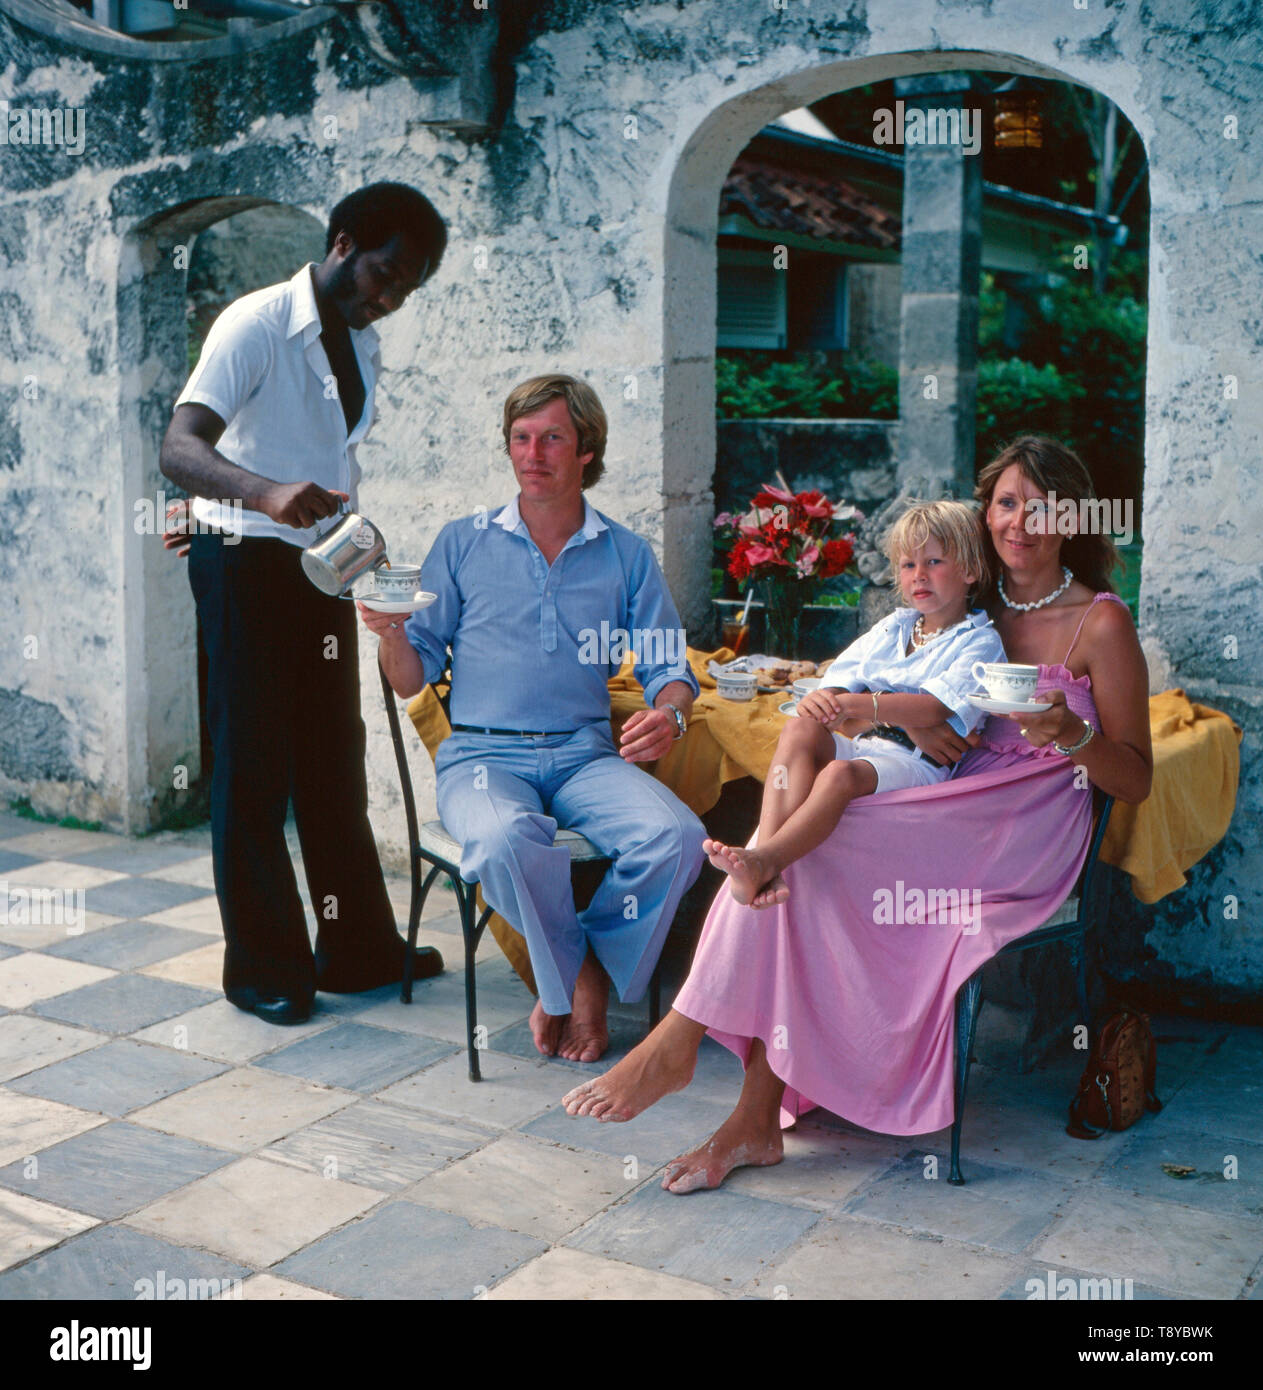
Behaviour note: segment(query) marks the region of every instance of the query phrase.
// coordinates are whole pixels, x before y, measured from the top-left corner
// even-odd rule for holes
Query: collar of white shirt
[[[912,629],[920,615],[916,608],[897,608],[892,616],[898,632],[902,646],[906,646],[911,634]],[[959,625],[963,629],[975,629],[992,625],[992,619],[982,610],[976,609],[969,612]]]
[[[302,333],[304,348],[320,334],[321,326],[312,273],[316,267],[316,262],[309,262],[291,278],[290,284],[292,288],[290,317],[286,333],[287,339]],[[354,339],[361,340],[371,353],[379,344],[379,336],[371,324],[361,329],[349,329]]]
[[[515,533],[524,528],[519,507],[520,494],[499,511],[493,519],[495,523],[501,525],[507,532]],[[606,524],[585,497],[583,501],[584,507],[584,520],[580,531],[585,541],[593,539],[603,530],[608,529]]]

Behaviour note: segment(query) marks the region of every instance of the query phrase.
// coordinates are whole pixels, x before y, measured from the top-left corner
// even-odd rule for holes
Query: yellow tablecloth
[[[1233,813],[1238,782],[1241,729],[1225,713],[1189,701],[1181,689],[1171,689],[1149,698],[1155,772],[1150,797],[1139,805],[1115,804],[1101,849],[1101,858],[1130,875],[1134,894],[1144,903],[1154,903],[1187,883],[1186,871],[1224,836]]]
[[[1241,731],[1224,713],[1190,702],[1178,688],[1150,697],[1150,713],[1155,762],[1152,795],[1138,807],[1115,803],[1100,858],[1131,875],[1133,891],[1142,902],[1151,903],[1184,885],[1186,871],[1223,837],[1232,815],[1238,778]],[[733,659],[727,648],[705,654],[689,648],[688,659],[701,688],[687,732],[658,763],[644,766],[700,816],[716,805],[724,784],[747,775],[764,781],[784,719],[777,708],[790,694],[760,695],[748,703],[721,699],[707,668],[708,662]],[[408,705],[408,714],[432,758],[451,730],[434,690],[428,687]],[[615,741],[627,717],[644,706],[642,687],[634,680],[630,658],[609,684]],[[518,974],[534,989],[524,938],[495,913],[488,925]]]

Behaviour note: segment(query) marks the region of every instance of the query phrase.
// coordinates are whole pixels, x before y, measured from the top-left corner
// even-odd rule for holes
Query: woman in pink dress
[[[952,1122],[954,1000],[958,987],[1005,944],[1039,927],[1072,891],[1086,854],[1091,824],[1091,784],[1125,803],[1145,800],[1152,776],[1146,667],[1130,614],[1109,588],[1116,553],[1110,539],[1078,525],[1096,513],[1078,505],[1094,496],[1088,471],[1071,451],[1048,439],[1026,435],[982,469],[976,488],[998,582],[990,609],[1010,662],[1040,665],[1038,696],[1053,703],[1044,714],[990,717],[969,747],[947,724],[908,733],[933,757],[957,763],[953,777],[937,785],[859,798],[827,842],[785,871],[789,900],[761,911],[739,905],[723,886],[708,915],[688,979],[660,1026],[607,1073],[564,1097],[568,1114],[623,1121],[690,1082],[700,1041],[708,1031],[743,1060],[747,1073],[735,1111],[708,1141],[667,1166],[662,1185],[677,1193],[717,1186],[734,1166],[776,1164],[782,1156],[781,1126],[817,1104],[865,1128],[900,1135],[934,1132]]]

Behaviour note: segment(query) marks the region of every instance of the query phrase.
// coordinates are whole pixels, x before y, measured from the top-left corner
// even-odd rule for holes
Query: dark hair
[[[604,472],[604,455],[608,433],[607,417],[596,393],[586,382],[564,374],[551,374],[530,379],[515,386],[505,401],[503,416],[503,436],[507,454],[512,425],[518,418],[534,414],[556,398],[564,399],[578,437],[578,453],[591,453],[592,457],[584,467],[580,488],[585,490],[598,482]]]
[[[354,192],[337,204],[331,212],[327,230],[326,255],[331,251],[339,232],[346,232],[353,242],[357,252],[377,250],[398,234],[426,257],[428,264],[423,278],[428,279],[438,267],[446,246],[447,234],[444,222],[429,200],[417,190],[407,185],[394,182],[378,182]]]
[[[974,497],[981,502],[987,551],[993,562],[991,567],[997,578],[1002,572],[1002,562],[995,552],[986,517],[998,479],[1009,466],[1017,465],[1024,477],[1040,490],[1079,502],[1096,496],[1089,471],[1074,451],[1054,439],[1036,435],[1025,435],[1014,440],[979,472]],[[1074,577],[1096,592],[1114,592],[1110,577],[1120,558],[1109,535],[1082,531],[1064,538],[1061,551],[1061,562],[1070,569]],[[989,603],[996,593],[994,580],[980,598]]]

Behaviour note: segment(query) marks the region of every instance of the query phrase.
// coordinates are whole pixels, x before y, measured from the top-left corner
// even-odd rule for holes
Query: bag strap
[[[1085,1098],[1094,1083],[1092,1077],[1085,1073],[1078,1092],[1069,1107],[1069,1121],[1066,1127],[1066,1132],[1069,1136],[1085,1140],[1096,1140],[1109,1128],[1112,1121],[1112,1108],[1109,1101],[1107,1088],[1102,1079],[1105,1073],[1097,1070],[1095,1083],[1101,1092],[1106,1108],[1107,1124],[1105,1128],[1097,1129],[1090,1125],[1082,1117],[1082,1112],[1085,1107]]]

